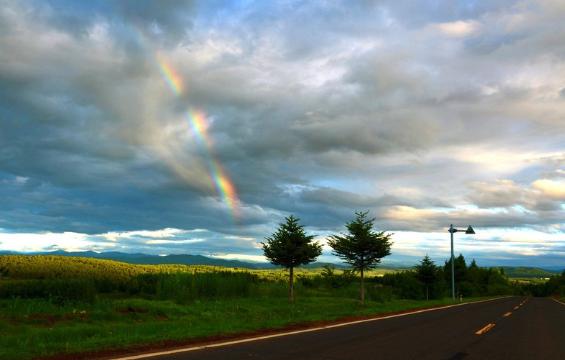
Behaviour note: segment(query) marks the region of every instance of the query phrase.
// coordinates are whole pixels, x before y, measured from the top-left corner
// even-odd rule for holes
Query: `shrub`
[[[58,303],[63,303],[69,301],[84,301],[91,302],[95,299],[96,293],[96,288],[93,281],[82,279],[70,279],[58,280],[53,279],[49,280],[5,280],[0,283],[0,298],[42,298],[49,299]]]

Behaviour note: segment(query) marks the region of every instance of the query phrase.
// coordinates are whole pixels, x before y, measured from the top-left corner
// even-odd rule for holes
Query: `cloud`
[[[473,191],[469,196],[471,201],[475,204],[482,207],[508,207],[516,205],[521,205],[525,203],[524,195],[524,189],[512,181],[510,180],[497,180],[494,184],[484,183],[476,183],[471,186]]]
[[[554,211],[558,213],[561,209],[561,204],[565,198],[563,191],[563,180],[559,180],[539,179],[534,181],[528,186],[521,186],[510,180],[499,180],[494,183],[476,183],[471,185],[472,191],[469,195],[469,199],[475,204],[484,208],[502,208],[515,206],[519,206],[532,211],[538,211],[538,215],[542,217],[548,212]]]
[[[434,27],[444,34],[451,37],[465,37],[476,33],[480,30],[481,26],[478,22],[473,20],[469,21],[457,20],[459,21],[450,22],[435,24]]]
[[[565,181],[563,180],[540,179],[533,182],[532,187],[540,191],[544,195],[548,197],[557,201],[565,202]]]
[[[356,210],[371,210],[381,230],[435,232],[452,222],[496,228],[562,232],[565,110],[562,105],[565,70],[563,7],[557,2],[491,1],[479,4],[424,2],[415,7],[412,2],[312,3],[273,2],[229,3],[180,1],[163,6],[148,2],[60,1],[18,3],[6,1],[0,5],[0,193],[0,226],[11,233],[32,234],[83,234],[101,246],[115,245],[112,235],[130,251],[179,251],[185,246],[204,252],[207,245],[216,253],[257,255],[257,249],[241,239],[266,237],[287,214],[294,213],[319,235],[340,229]],[[241,201],[237,222],[216,188],[211,164],[219,164],[232,181]],[[190,108],[205,112],[211,153],[205,149],[193,131],[186,115]],[[158,62],[167,61],[184,91],[171,91]],[[215,246],[193,233],[196,228],[223,239]]]

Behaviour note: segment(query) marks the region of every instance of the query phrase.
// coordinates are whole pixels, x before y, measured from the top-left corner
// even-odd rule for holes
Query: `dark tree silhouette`
[[[364,271],[370,269],[375,268],[380,262],[382,258],[390,254],[390,250],[392,243],[390,240],[392,234],[386,234],[382,232],[373,231],[373,224],[375,219],[367,219],[368,212],[356,212],[356,218],[345,225],[349,234],[333,235],[329,238],[328,243],[333,249],[334,254],[350,265],[355,271],[359,271],[361,276],[360,289],[360,293],[361,303],[365,303]]]
[[[294,302],[294,267],[306,264],[313,262],[321,253],[322,248],[320,244],[312,241],[314,237],[305,233],[304,226],[299,224],[299,219],[291,215],[285,219],[285,223],[281,223],[277,231],[269,237],[266,238],[266,242],[262,244],[264,254],[269,260],[273,264],[282,266],[289,270],[289,300]]]
[[[416,272],[418,279],[424,284],[426,292],[426,300],[429,300],[429,289],[437,280],[438,268],[430,258],[427,254],[422,260],[419,265],[416,266]]]
[[[454,260],[455,284],[456,290],[456,294],[461,294],[463,289],[462,288],[462,284],[464,288],[464,286],[467,281],[467,266],[466,261],[463,255],[459,254]],[[446,281],[450,284],[451,282],[451,259],[449,259],[445,262],[444,269],[444,273]]]

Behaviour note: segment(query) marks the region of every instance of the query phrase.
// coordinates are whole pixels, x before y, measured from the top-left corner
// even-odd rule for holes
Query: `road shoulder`
[[[126,349],[121,352],[115,351],[111,353],[101,354],[103,353],[91,354],[89,358],[96,357],[102,359],[125,360],[136,360],[165,355],[169,355],[211,348],[223,347],[233,345],[304,333],[318,331],[363,323],[370,322],[435,311],[498,300],[511,297],[512,296],[503,296],[489,299],[446,305],[418,308],[404,311],[383,313],[371,316],[340,318],[339,320],[312,322],[292,325],[277,329],[269,329],[246,333],[200,339],[194,339],[183,343],[169,344],[170,345],[163,344],[143,349],[139,348]],[[53,359],[60,360],[66,360],[68,359],[59,357]]]

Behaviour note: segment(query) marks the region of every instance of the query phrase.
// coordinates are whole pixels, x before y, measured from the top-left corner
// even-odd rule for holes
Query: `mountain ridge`
[[[70,252],[62,250],[42,252],[32,252],[0,251],[0,255],[48,255],[71,256],[113,260],[133,264],[151,265],[166,264],[197,265],[203,265],[257,269],[267,269],[278,268],[274,265],[266,262],[257,262],[216,258],[202,255],[186,254],[155,255],[140,253],[128,253],[112,251],[108,252],[81,251]],[[561,268],[553,266],[544,267],[512,266],[494,266],[499,268],[503,268],[507,276],[516,278],[539,277],[547,277],[561,273],[565,268]],[[318,268],[327,265],[337,268],[348,268],[346,265],[337,263],[323,262],[315,262],[301,267],[306,268]],[[383,265],[379,268],[394,269],[410,269],[415,265],[398,265]]]

